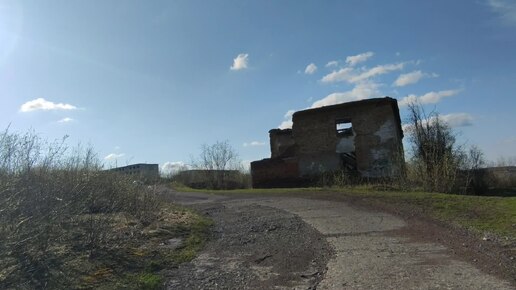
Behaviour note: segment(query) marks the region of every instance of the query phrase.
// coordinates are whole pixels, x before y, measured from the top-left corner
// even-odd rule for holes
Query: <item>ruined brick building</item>
[[[315,181],[323,172],[342,171],[349,172],[364,178],[388,178],[397,176],[402,173],[403,155],[402,139],[403,135],[397,101],[388,97],[358,101],[300,111],[293,114],[293,124],[292,129],[273,129],[269,131],[271,152],[271,158],[251,162],[252,183],[254,188],[302,186]]]

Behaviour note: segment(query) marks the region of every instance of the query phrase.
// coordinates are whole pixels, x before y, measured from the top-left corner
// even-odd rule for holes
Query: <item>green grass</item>
[[[512,240],[516,240],[516,197],[473,196],[412,191],[380,190],[373,186],[368,185],[342,188],[285,188],[229,190],[225,191],[207,190],[197,190],[185,188],[178,188],[177,191],[204,192],[215,194],[234,195],[254,195],[291,196],[322,199],[340,200],[345,201],[351,199],[358,200],[363,204],[389,209],[396,212],[415,212],[420,215],[462,227],[480,234],[489,233]]]
[[[516,197],[494,197],[472,196],[436,193],[418,192],[380,191],[367,191],[362,189],[355,191],[351,190],[342,194],[354,196],[365,197],[387,205],[392,208],[396,206],[409,207],[418,211],[422,214],[438,220],[455,224],[470,229],[479,233],[488,232],[513,239],[516,239]]]
[[[161,289],[162,287],[163,280],[161,276],[151,273],[144,273],[139,275],[138,274],[137,280],[138,288],[141,289],[150,290]]]
[[[190,261],[194,258],[199,251],[203,248],[205,243],[208,238],[208,229],[212,226],[213,222],[212,220],[200,215],[194,214],[191,223],[189,224],[187,229],[188,235],[187,235],[182,247],[172,255],[172,260],[176,263],[182,263]]]

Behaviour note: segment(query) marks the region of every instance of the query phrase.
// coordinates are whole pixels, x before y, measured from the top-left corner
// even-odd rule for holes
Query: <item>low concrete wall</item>
[[[182,171],[173,176],[173,179],[189,187],[199,189],[205,189],[209,188],[220,189],[231,189],[244,188],[249,185],[242,178],[241,173],[237,170],[185,170],[187,171]]]
[[[308,181],[300,177],[299,176],[299,166],[297,158],[287,158],[281,159],[277,159],[267,159],[251,162],[252,182],[253,189],[254,188],[291,187],[308,185]]]

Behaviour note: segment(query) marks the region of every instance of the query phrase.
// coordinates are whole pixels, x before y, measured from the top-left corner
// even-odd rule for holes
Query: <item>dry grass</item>
[[[182,261],[202,245],[209,222],[203,218],[190,211],[163,203],[152,189],[136,184],[126,177],[109,172],[101,171],[101,166],[93,151],[79,147],[72,149],[66,147],[64,141],[46,142],[32,132],[21,134],[5,131],[0,136],[0,289],[73,289],[154,288],[162,285],[159,270]],[[172,247],[167,244],[173,238],[183,242],[177,247]],[[193,236],[196,241],[189,242]]]

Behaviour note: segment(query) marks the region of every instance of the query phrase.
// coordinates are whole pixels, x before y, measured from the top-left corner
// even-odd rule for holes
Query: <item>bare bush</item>
[[[58,285],[66,285],[68,279],[63,258],[67,248],[72,247],[92,257],[113,246],[110,242],[110,227],[112,214],[124,212],[138,218],[143,222],[149,222],[154,218],[159,202],[155,197],[143,192],[125,177],[109,172],[101,171],[102,167],[93,149],[79,146],[70,150],[65,144],[65,138],[52,142],[47,142],[31,131],[24,134],[11,133],[6,129],[0,136],[0,288],[52,288]],[[18,281],[25,281],[25,285],[20,285]]]
[[[198,170],[197,174],[203,175],[202,178],[206,182],[205,187],[215,189],[226,189],[231,187],[230,182],[234,179],[233,176],[238,173],[234,171],[242,171],[242,165],[235,149],[230,145],[228,141],[218,141],[211,145],[203,144],[201,148],[199,159],[192,161],[193,167]]]
[[[407,175],[415,184],[419,184],[426,190],[431,191],[448,193],[461,190],[465,194],[473,184],[473,177],[472,172],[484,164],[483,153],[478,147],[474,146],[468,149],[463,145],[458,145],[456,141],[456,135],[448,124],[442,121],[438,113],[434,111],[428,114],[422,109],[421,105],[414,103],[409,104],[409,135],[412,148],[412,157],[407,167]]]
[[[516,166],[516,156],[499,156],[495,162],[490,162],[489,166],[494,167],[499,167]]]

